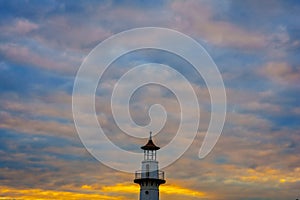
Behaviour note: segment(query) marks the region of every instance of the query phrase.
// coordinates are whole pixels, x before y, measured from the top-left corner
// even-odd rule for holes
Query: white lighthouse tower
[[[158,162],[156,159],[156,151],[160,149],[161,148],[157,146],[153,143],[152,138],[152,134],[150,131],[150,137],[147,144],[141,147],[144,151],[144,159],[141,164],[141,170],[136,172],[135,175],[134,183],[136,183],[140,185],[140,200],[159,200],[159,186],[160,184],[164,184],[166,182],[164,178],[164,173],[163,171],[159,171]]]

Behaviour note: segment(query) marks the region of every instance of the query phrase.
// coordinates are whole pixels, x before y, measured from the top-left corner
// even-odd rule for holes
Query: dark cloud
[[[72,88],[72,84],[73,80],[71,78],[57,74],[50,73],[46,71],[42,71],[33,67],[28,66],[22,66],[22,63],[12,63],[9,61],[4,62],[6,63],[1,63],[5,66],[2,70],[0,67],[0,95],[2,100],[17,99],[27,101],[32,98],[36,100],[45,96],[50,96],[54,93],[62,91],[66,91],[71,94]]]

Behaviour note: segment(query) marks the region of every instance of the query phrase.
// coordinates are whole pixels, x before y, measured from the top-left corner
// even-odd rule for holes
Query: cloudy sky
[[[203,159],[198,159],[198,153],[208,126],[211,113],[211,105],[208,90],[202,77],[194,71],[191,65],[183,59],[168,52],[150,49],[141,50],[124,55],[111,64],[97,88],[95,106],[99,123],[110,140],[124,150],[137,153],[145,142],[149,132],[136,133],[140,138],[127,135],[116,125],[110,105],[112,91],[118,80],[134,66],[147,63],[159,63],[170,66],[186,77],[194,89],[198,99],[201,116],[196,138],[188,150],[175,162],[163,169],[166,173],[167,183],[160,188],[161,199],[188,200],[208,199],[221,200],[242,200],[293,199],[300,198],[300,122],[300,25],[299,21],[300,5],[297,0],[272,0],[258,1],[254,0],[169,1],[29,1],[2,1],[0,3],[0,192],[0,198],[9,199],[90,199],[131,200],[138,199],[139,187],[132,182],[135,175],[112,169],[101,163],[88,152],[80,140],[75,127],[72,114],[72,97],[73,85],[77,71],[85,58],[96,45],[110,36],[129,29],[148,26],[170,28],[190,36],[205,48],[218,67],[224,81],[227,97],[227,116],[222,134],[217,144],[211,153]],[[154,136],[155,143],[163,148],[174,138],[179,127],[180,115],[180,104],[172,91],[157,85],[147,85],[138,89],[132,96],[129,108],[133,119],[139,126],[146,126],[150,121],[148,110],[152,104],[160,104],[165,108],[167,115],[166,123],[160,132]],[[151,77],[162,75],[159,71],[148,70],[142,73]],[[171,85],[181,88],[180,82],[172,79]],[[109,156],[114,156],[111,151],[102,151]],[[173,151],[166,155],[172,159]],[[84,119],[90,121],[88,114]]]

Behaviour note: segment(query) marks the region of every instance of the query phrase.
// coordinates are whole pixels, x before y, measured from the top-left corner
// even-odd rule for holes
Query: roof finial
[[[150,131],[150,136],[148,141],[146,145],[142,146],[141,149],[145,150],[149,150],[154,151],[155,149],[155,151],[160,149],[161,148],[157,146],[153,143],[152,138],[152,131]]]

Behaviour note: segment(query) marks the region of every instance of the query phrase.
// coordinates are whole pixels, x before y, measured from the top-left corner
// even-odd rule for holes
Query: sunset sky
[[[84,59],[95,46],[110,36],[129,29],[141,27],[164,27],[179,31],[191,37],[204,47],[217,65],[224,81],[227,97],[227,115],[222,135],[211,153],[203,159],[198,159],[198,153],[207,129],[210,117],[210,99],[207,87],[199,74],[195,74],[188,62],[170,53],[154,50],[142,50],[122,56],[112,64],[97,88],[96,105],[97,118],[111,141],[127,151],[140,152],[140,147],[146,143],[146,139],[131,137],[122,132],[115,124],[110,107],[110,99],[113,87],[120,77],[135,65],[153,62],[165,64],[177,70],[190,81],[196,93],[201,111],[200,123],[197,136],[188,150],[175,162],[163,169],[166,174],[167,183],[160,187],[160,200],[187,200],[283,200],[300,198],[300,31],[300,2],[296,0],[265,0],[149,1],[88,1],[22,0],[10,1],[0,0],[0,199],[69,199],[138,200],[139,186],[133,183],[134,174],[117,171],[101,163],[87,151],[77,135],[72,114],[72,97],[73,85],[76,73]],[[149,85],[138,89],[132,98],[130,109],[133,120],[141,126],[149,124],[148,108],[153,104],[160,104],[164,106],[168,114],[167,122],[161,132],[154,136],[155,143],[162,148],[170,142],[177,132],[180,106],[174,95],[165,88],[155,85]],[[149,132],[142,132],[141,137],[147,137]],[[159,73],[148,72],[149,77]],[[134,170],[141,168],[138,164]],[[173,156],[172,151],[168,156]]]

